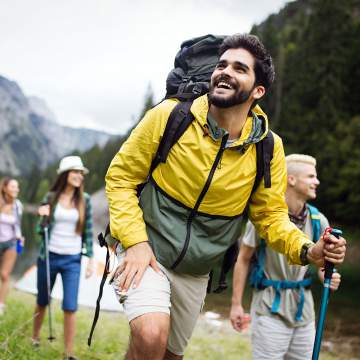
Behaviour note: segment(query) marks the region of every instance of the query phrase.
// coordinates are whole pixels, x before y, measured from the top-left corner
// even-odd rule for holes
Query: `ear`
[[[290,174],[290,175],[287,176],[288,184],[289,186],[294,187],[296,184],[296,178],[295,176]]]
[[[253,91],[252,92],[253,99],[258,100],[262,97],[263,97],[265,93],[265,89],[264,86],[259,85],[259,86],[254,87]]]

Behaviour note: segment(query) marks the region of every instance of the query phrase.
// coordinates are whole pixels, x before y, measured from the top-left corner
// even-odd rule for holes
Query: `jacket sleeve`
[[[142,211],[139,205],[137,194],[137,186],[146,180],[152,161],[156,154],[160,140],[165,128],[168,117],[176,102],[168,100],[148,111],[136,128],[132,132],[127,140],[122,146],[112,161],[106,175],[106,191],[109,204],[110,222],[111,236],[120,241],[123,247],[127,248],[138,243],[143,242],[148,240]]]
[[[287,258],[290,264],[301,264],[300,257],[301,248],[305,244],[311,242],[307,236],[303,233],[289,220],[288,209],[285,199],[285,194],[287,183],[287,176],[285,159],[283,145],[280,137],[274,134],[275,141],[273,158],[271,162],[271,188],[264,188],[264,181],[262,180],[258,188],[251,197],[249,207],[249,217],[255,226],[257,232],[261,238],[265,239],[268,245],[276,251],[284,254]]]

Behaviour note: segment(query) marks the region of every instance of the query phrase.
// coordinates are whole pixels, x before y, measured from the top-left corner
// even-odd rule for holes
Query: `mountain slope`
[[[19,86],[13,81],[11,81],[0,75],[0,172],[14,175],[25,174],[29,173],[33,167],[44,168],[61,157],[76,150],[83,152],[89,149],[95,145],[103,146],[111,137],[111,135],[98,131],[87,129],[76,129],[62,126],[54,121],[54,117],[49,109],[37,99],[30,99],[26,97]]]

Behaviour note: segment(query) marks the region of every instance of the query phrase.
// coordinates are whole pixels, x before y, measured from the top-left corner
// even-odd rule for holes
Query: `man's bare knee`
[[[158,351],[165,351],[167,343],[169,330],[169,316],[166,314],[158,314],[154,315],[150,314],[146,314],[135,319],[130,323],[131,333],[131,346],[143,351],[149,351],[147,352]]]
[[[166,328],[162,328],[157,326],[153,326],[153,324],[148,324],[142,326],[137,333],[138,337],[139,340],[140,338],[142,343],[146,348],[151,348],[166,347],[168,335],[168,331]]]

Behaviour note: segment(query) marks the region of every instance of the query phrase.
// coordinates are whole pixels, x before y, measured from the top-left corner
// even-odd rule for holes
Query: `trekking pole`
[[[316,332],[315,340],[313,349],[312,360],[318,360],[320,352],[322,336],[323,332],[326,314],[327,308],[330,292],[330,285],[332,276],[334,269],[334,264],[330,262],[326,261],[325,264],[325,271],[323,287],[321,303],[319,314],[318,322]],[[337,229],[330,229],[330,234],[331,234],[338,238],[342,235],[342,231]]]
[[[50,270],[49,249],[49,235],[48,222],[46,217],[43,226],[45,242],[45,252],[46,268],[47,286],[48,304],[48,308],[49,330],[49,335],[48,340],[51,341],[55,340],[55,337],[53,336],[52,325],[52,320],[51,303],[51,299],[50,278]]]

